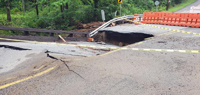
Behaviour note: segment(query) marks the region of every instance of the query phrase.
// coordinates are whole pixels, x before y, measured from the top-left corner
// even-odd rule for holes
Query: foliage
[[[7,26],[22,27],[41,28],[50,29],[67,30],[74,29],[76,25],[78,22],[85,23],[91,22],[94,21],[95,16],[97,16],[97,20],[101,21],[101,10],[105,10],[105,17],[107,21],[115,17],[115,13],[117,10],[117,14],[119,17],[120,9],[120,4],[116,1],[118,0],[37,0],[36,4],[34,0],[28,0],[30,2],[28,3],[27,4],[27,0],[25,0],[25,4],[26,12],[23,12],[22,1],[20,0],[9,0],[10,4],[11,14],[11,22],[7,22],[6,19],[6,0],[0,0],[0,25]],[[122,7],[122,15],[131,15],[136,13],[138,14],[142,14],[143,12],[156,11],[155,8],[154,2],[157,1],[157,0],[123,0]],[[195,1],[196,0],[170,0],[170,5],[171,9],[168,10],[170,11],[174,11],[187,5]],[[160,2],[160,3],[158,7],[158,11],[165,11],[167,2],[167,0],[158,0]],[[39,12],[39,16],[36,15],[36,5],[38,5]],[[63,12],[61,12],[61,7],[63,8]],[[13,32],[9,32],[10,34],[15,33]],[[68,5],[68,7],[65,6]],[[31,10],[29,11],[26,10]]]

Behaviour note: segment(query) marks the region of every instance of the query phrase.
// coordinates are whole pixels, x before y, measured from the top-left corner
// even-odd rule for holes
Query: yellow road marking
[[[44,71],[39,73],[32,76],[30,76],[26,78],[15,81],[4,85],[0,86],[0,89],[2,89],[13,85],[27,80],[37,77],[49,72],[57,67],[59,65],[55,65],[55,66],[48,69]]]
[[[118,51],[122,49],[120,48],[118,49],[116,49],[112,51],[99,55],[100,56],[104,56],[112,53]],[[135,43],[135,44],[129,46],[133,46],[138,45],[143,43],[144,42],[140,42],[139,43]],[[126,47],[128,47],[127,45]],[[125,48],[124,46],[123,48]]]

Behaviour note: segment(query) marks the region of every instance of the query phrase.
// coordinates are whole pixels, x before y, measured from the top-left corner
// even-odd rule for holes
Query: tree
[[[28,11],[30,11],[29,2],[29,0],[27,0]]]
[[[68,4],[67,2],[65,7],[66,7],[67,10],[68,8]]]
[[[97,3],[98,5],[98,0],[94,0],[94,21],[95,21],[99,20],[97,18],[97,10],[98,6]]]
[[[25,11],[25,5],[24,0],[22,0],[23,10],[24,13]]]
[[[167,0],[166,10],[168,11],[169,7],[169,0]]]
[[[11,22],[9,21],[11,21],[10,8],[9,0],[6,1],[7,7],[6,5],[7,15],[7,21]]]
[[[63,5],[60,5],[60,7],[62,15],[62,19],[64,19],[63,13],[64,9]]]
[[[36,12],[37,16],[39,16],[38,5],[37,0],[35,0]]]

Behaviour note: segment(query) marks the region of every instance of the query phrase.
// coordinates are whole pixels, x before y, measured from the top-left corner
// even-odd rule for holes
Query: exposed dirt
[[[103,22],[93,22],[85,24],[83,24],[79,22],[76,27],[77,27],[76,31],[81,32],[86,32],[94,30],[103,24]]]

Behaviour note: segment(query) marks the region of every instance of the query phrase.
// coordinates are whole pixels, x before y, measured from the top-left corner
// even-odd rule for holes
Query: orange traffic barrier
[[[145,23],[143,21],[143,15],[140,20],[141,23]]]
[[[153,24],[171,25],[176,26],[182,26],[189,27],[187,26],[194,27],[200,27],[200,14],[194,13],[177,13],[161,12],[144,12],[143,15],[144,16],[140,19],[144,21],[141,21],[142,23]]]
[[[198,18],[198,14],[196,13],[193,13],[189,14],[188,24],[187,22],[188,26],[193,27],[195,27],[197,23]]]
[[[192,20],[194,18],[192,18],[194,14],[195,13],[188,13],[187,22],[185,26],[187,26],[185,27],[191,26]]]
[[[152,18],[152,14],[153,13],[149,12],[147,14],[147,21],[146,19],[145,23],[150,24],[151,24]]]
[[[148,12],[144,12],[146,13],[143,13],[143,22],[146,24],[148,21],[148,15],[149,17]]]
[[[164,13],[160,12],[157,14],[156,23],[156,24],[160,24],[162,16],[162,14]]]
[[[155,23],[154,20],[155,22],[155,17],[156,17],[155,13],[151,13],[151,17],[150,24],[154,24]]]
[[[164,12],[162,13],[161,14],[160,21],[159,25],[160,24],[164,25],[165,17],[166,17],[166,13]]]
[[[135,25],[139,25],[139,15],[138,14],[134,14],[134,19],[135,23],[134,21]]]
[[[175,13],[176,15],[176,17],[172,19],[172,25],[178,26],[180,22],[181,18],[181,14],[179,13]],[[174,20],[175,18],[175,22]]]
[[[197,16],[197,24],[196,22],[195,27],[200,28],[200,14],[197,14],[198,18]]]
[[[187,13],[181,13],[181,19],[179,25],[180,26],[187,26],[188,18],[189,14]]]
[[[171,25],[173,13],[167,13],[166,17],[167,16],[166,18],[168,18],[166,22],[164,23],[167,25]]]
[[[147,12],[144,12],[142,18],[143,22],[140,23],[146,23],[148,18],[147,17]]]
[[[154,13],[153,12],[154,19],[152,20],[152,24],[159,24],[158,20],[159,22],[159,17],[160,13],[158,12]]]
[[[177,25],[177,23],[180,23],[180,18],[179,20],[180,16],[180,13],[173,13],[172,16],[172,20],[170,24],[170,25],[175,26],[173,25]]]

